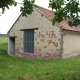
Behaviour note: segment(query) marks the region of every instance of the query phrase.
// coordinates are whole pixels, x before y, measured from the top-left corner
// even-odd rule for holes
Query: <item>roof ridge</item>
[[[50,20],[54,18],[54,12],[53,11],[43,7],[39,6],[33,8],[37,9],[36,10],[43,14],[49,19],[50,19]],[[58,23],[59,27],[60,27],[66,30],[75,31],[80,32],[80,27],[79,25],[77,29],[77,27],[74,28],[69,26],[67,22],[65,21],[61,21],[63,22]],[[21,14],[19,16],[10,29],[7,33],[9,33],[9,32],[15,24],[19,18],[20,18]]]
[[[37,5],[37,7],[43,8],[43,9],[53,12],[53,11],[47,8],[40,6]]]
[[[54,17],[54,12],[53,11],[43,7],[39,6],[37,6],[38,11],[39,10],[46,15],[47,15],[48,18],[53,19]]]

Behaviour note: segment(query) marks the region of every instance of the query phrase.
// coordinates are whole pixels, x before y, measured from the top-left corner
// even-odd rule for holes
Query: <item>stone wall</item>
[[[53,26],[52,25],[51,21],[46,17],[43,15],[42,17],[42,13],[41,13],[34,9],[34,12],[30,15],[27,16],[29,17],[24,17],[20,16],[20,17],[17,21],[16,23],[12,28],[9,33],[9,36],[17,36],[17,38],[15,38],[15,55],[21,57],[23,57],[29,59],[59,59],[60,47],[61,29],[60,31],[60,29],[57,25]],[[34,52],[33,54],[29,53],[25,53],[24,50],[23,45],[24,47],[23,41],[24,43],[24,36],[23,38],[24,32],[25,31],[19,31],[22,29],[30,29],[33,28],[38,28],[38,30],[35,30],[34,33]]]

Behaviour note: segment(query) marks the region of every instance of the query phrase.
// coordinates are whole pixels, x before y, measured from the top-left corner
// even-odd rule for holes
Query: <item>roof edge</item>
[[[22,12],[13,24],[12,26],[7,33],[8,35],[10,31],[13,27],[20,17],[21,17],[22,14]]]
[[[51,18],[50,18],[44,13],[36,7],[34,6],[32,7],[40,13],[44,15],[47,19],[51,21]],[[22,14],[22,12],[13,24],[12,26],[7,33],[8,35],[10,31],[13,27],[20,17],[21,17]],[[46,8],[45,7],[45,9],[46,9]]]
[[[33,5],[34,9],[35,9],[42,14],[47,18],[50,20],[51,20],[49,17],[40,10],[34,6]],[[46,8],[45,7],[45,9],[46,9]]]

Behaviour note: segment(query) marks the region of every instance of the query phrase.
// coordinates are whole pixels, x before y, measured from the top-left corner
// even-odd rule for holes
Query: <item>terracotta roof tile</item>
[[[38,9],[46,15],[47,15],[47,18],[48,16],[51,20],[54,16],[53,10],[52,12],[51,10],[38,6]]]
[[[80,26],[75,27],[75,26],[70,27],[67,22],[68,21],[63,21],[57,24],[59,25],[59,26],[64,29],[74,31],[80,32]],[[42,7],[38,6],[38,9],[46,15],[47,15],[47,17],[51,19],[54,18],[54,13],[52,11]]]
[[[68,21],[63,21],[59,23],[58,22],[59,26],[60,26],[64,29],[74,31],[80,32],[80,26],[75,27],[75,26],[70,27],[67,22]]]

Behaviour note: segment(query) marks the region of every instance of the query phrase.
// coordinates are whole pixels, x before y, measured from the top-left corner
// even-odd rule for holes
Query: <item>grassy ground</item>
[[[21,58],[13,57],[9,56],[3,51],[0,51],[0,80],[80,80],[80,56],[79,56],[75,58],[68,59],[62,60],[26,60]],[[7,49],[7,46],[3,44],[3,46],[6,46],[2,48],[4,49],[3,50]],[[0,50],[1,50],[1,46],[0,45]]]
[[[2,51],[3,49],[3,51],[7,50],[7,49],[8,45],[7,47],[8,39],[7,37],[0,37],[0,51]]]

